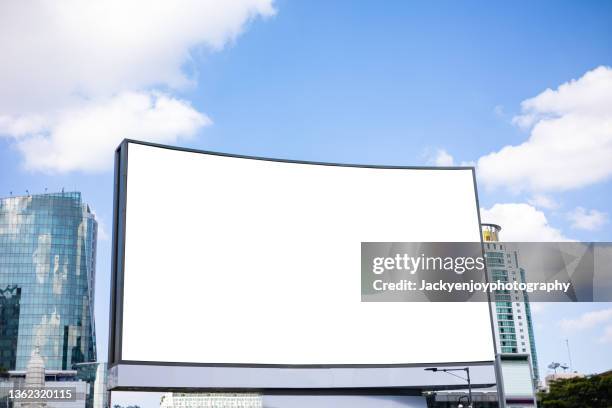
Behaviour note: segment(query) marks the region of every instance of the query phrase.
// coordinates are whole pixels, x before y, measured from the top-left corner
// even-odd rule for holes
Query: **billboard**
[[[362,242],[480,242],[480,227],[474,177],[472,168],[418,168],[301,162],[226,155],[124,140],[117,152],[110,355],[110,365],[147,366],[185,368],[239,368],[288,369],[297,373],[310,369],[407,367],[455,363],[491,363],[494,359],[494,347],[488,303],[361,303],[360,250]],[[255,384],[251,380],[226,384],[215,375],[215,387],[249,387]],[[308,386],[310,382],[297,375],[292,387]],[[364,379],[363,386],[386,386],[384,378],[371,383]],[[263,388],[286,386],[269,378]],[[342,383],[332,379],[328,385],[332,387]]]

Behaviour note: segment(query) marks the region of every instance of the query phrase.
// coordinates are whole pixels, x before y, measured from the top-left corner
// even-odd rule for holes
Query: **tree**
[[[607,408],[612,407],[612,370],[602,374],[582,378],[560,379],[556,380],[550,384],[550,389],[548,393],[539,393],[540,406],[544,408]]]

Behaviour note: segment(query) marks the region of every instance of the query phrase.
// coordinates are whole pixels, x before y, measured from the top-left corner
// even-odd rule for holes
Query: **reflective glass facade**
[[[25,370],[33,349],[38,344],[47,370],[71,370],[74,364],[96,360],[94,321],[93,313],[97,225],[95,218],[87,205],[82,202],[80,193],[76,192],[59,193],[0,198],[0,367],[10,370]]]
[[[86,408],[109,408],[109,397],[107,389],[107,367],[106,363],[101,363],[93,362],[91,363],[83,363],[75,364],[74,368],[77,372],[77,378],[88,383],[88,390],[86,398]]]

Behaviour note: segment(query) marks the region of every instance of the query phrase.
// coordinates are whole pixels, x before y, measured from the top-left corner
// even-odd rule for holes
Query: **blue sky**
[[[210,150],[271,157],[322,161],[412,165],[476,163],[481,204],[489,218],[506,226],[504,239],[566,238],[610,242],[612,231],[610,219],[612,160],[612,85],[612,3],[607,1],[469,2],[384,2],[243,0],[232,7],[216,4],[185,2],[183,10],[150,10],[137,0],[129,8],[113,2],[90,14],[75,1],[70,9],[39,11],[44,6],[0,5],[0,53],[4,54],[0,77],[0,155],[0,196],[62,189],[82,191],[109,236],[112,213],[112,150],[124,136]],[[611,310],[611,304],[565,304],[540,307],[535,314],[537,343],[541,366],[566,359],[564,338],[570,338],[575,368],[586,373],[612,369],[612,328],[606,339],[604,330],[612,325],[612,317],[584,313]],[[100,358],[106,352],[110,238],[100,237],[96,310]],[[56,24],[73,15],[84,16],[61,29]],[[562,319],[580,320],[585,325],[560,324]],[[25,37],[26,21],[37,27]],[[23,38],[18,47],[5,39]],[[515,147],[497,155],[506,145]]]

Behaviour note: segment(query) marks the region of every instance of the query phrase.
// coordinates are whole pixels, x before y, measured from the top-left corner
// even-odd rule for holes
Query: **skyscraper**
[[[57,193],[0,198],[0,368],[15,371],[25,370],[35,347],[39,348],[47,370],[72,370],[75,363],[96,361],[95,336],[93,313],[96,252],[97,222],[88,205],[82,202],[80,193],[76,192]]]
[[[495,329],[495,336],[498,352],[505,353],[511,353],[529,354],[535,381],[539,381],[539,373],[534,333],[528,294],[523,291],[507,291],[496,291],[493,295],[494,308],[493,312]],[[495,224],[482,224],[484,245],[487,267],[491,281],[512,282],[526,282],[525,271],[520,265],[520,253],[515,249],[511,248],[505,243],[499,241],[500,226]]]

